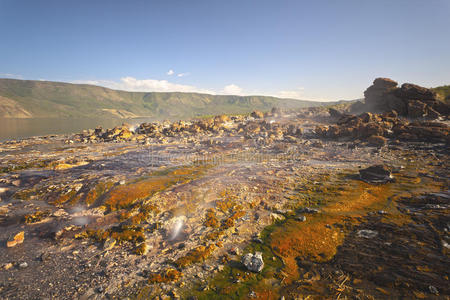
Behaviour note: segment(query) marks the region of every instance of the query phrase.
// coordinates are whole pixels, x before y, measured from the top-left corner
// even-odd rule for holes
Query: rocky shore
[[[365,101],[342,108],[319,107],[284,111],[275,108],[271,111],[240,115],[225,115],[184,121],[144,123],[137,126],[124,125],[110,129],[99,128],[68,136],[48,136],[0,143],[0,293],[1,299],[228,299],[379,298],[444,299],[449,298],[450,232],[449,150],[450,134],[448,106],[430,90],[411,84],[399,85],[391,79],[379,78],[365,91]]]

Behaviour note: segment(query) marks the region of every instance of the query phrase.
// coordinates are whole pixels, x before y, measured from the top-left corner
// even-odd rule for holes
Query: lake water
[[[55,134],[67,134],[78,133],[86,129],[94,128],[101,125],[104,128],[111,128],[120,125],[124,122],[131,125],[135,125],[145,122],[152,122],[153,120],[148,118],[130,119],[94,119],[90,118],[76,119],[39,118],[33,119],[22,119],[0,118],[0,141],[30,137]]]

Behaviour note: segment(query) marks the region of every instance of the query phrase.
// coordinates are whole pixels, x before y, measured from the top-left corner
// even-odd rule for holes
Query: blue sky
[[[196,91],[223,94],[259,94],[308,99],[353,99],[362,97],[364,89],[369,86],[375,77],[390,77],[400,82],[411,82],[427,86],[450,84],[450,0],[343,0],[315,1],[219,0],[97,1],[0,0],[0,77],[94,83],[118,89],[154,91]]]

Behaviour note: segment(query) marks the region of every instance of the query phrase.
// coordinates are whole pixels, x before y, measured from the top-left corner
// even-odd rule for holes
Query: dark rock
[[[395,81],[389,78],[376,78],[373,83],[374,86],[378,88],[387,89],[391,89],[397,87],[398,83]]]
[[[390,169],[383,165],[375,165],[359,171],[360,175],[360,178],[364,181],[370,183],[384,183],[391,182],[393,181],[393,177],[391,173]]]
[[[256,119],[262,119],[264,118],[264,114],[262,112],[258,111],[253,111],[251,114],[252,117]]]
[[[425,116],[426,115],[426,111],[427,105],[423,102],[417,100],[413,100],[413,101],[408,102],[407,108],[408,116],[411,118],[421,118]]]
[[[333,108],[330,108],[328,109],[331,117],[334,118],[339,118],[343,116],[343,113],[342,112],[338,110]]]
[[[365,111],[366,107],[364,103],[360,101],[356,101],[355,103],[351,104],[349,108],[349,112],[354,113],[360,113],[364,111]]]
[[[384,98],[388,93],[396,88],[398,83],[390,79],[386,78],[378,78],[374,80],[373,85],[366,89],[364,93],[365,99],[366,104],[370,110],[377,111],[381,111],[386,110],[387,106]]]
[[[394,95],[390,94],[389,94],[385,96],[385,98],[386,110],[394,111],[398,113],[400,115],[407,115],[407,106],[403,100]]]
[[[399,115],[411,118],[419,118],[426,117],[430,119],[435,119],[443,115],[448,115],[450,108],[446,103],[439,101],[435,92],[431,90],[417,85],[406,83],[401,86],[401,88],[397,88],[397,82],[386,78],[377,78],[372,85],[364,92],[365,100],[365,105],[364,110],[380,113],[378,112],[396,111]]]
[[[431,90],[414,84],[406,83],[402,85],[400,89],[396,90],[396,95],[403,99],[410,99],[408,100],[418,99],[424,101],[431,100],[435,100],[437,96],[436,93]]]
[[[305,207],[301,209],[300,212],[304,213],[315,214],[320,212],[319,210],[314,208]]]
[[[275,116],[275,117],[280,115],[281,113],[281,109],[277,107],[273,107],[271,110],[270,114],[273,116]]]
[[[254,242],[261,244],[263,244],[263,240],[262,239],[257,237],[253,237],[252,240]]]

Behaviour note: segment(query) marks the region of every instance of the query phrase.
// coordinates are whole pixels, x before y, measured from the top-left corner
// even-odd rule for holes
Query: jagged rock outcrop
[[[406,83],[399,87],[397,82],[388,78],[377,78],[369,88],[364,92],[365,100],[365,104],[355,103],[351,108],[351,112],[356,112],[367,111],[379,113],[394,111],[402,116],[414,119],[421,118],[432,119],[436,119],[442,116],[448,116],[450,111],[449,107],[446,103],[439,101],[436,93],[430,89],[419,86],[414,84]]]
[[[366,141],[371,145],[381,147],[387,143],[386,138],[397,139],[407,141],[420,141],[436,143],[450,143],[450,127],[444,123],[427,121],[422,121],[410,122],[403,118],[399,118],[396,112],[377,114],[367,112],[357,116],[353,115],[346,115],[340,118],[336,124],[326,126],[322,125],[315,128],[315,133],[321,137],[334,139],[336,138],[357,139]]]

